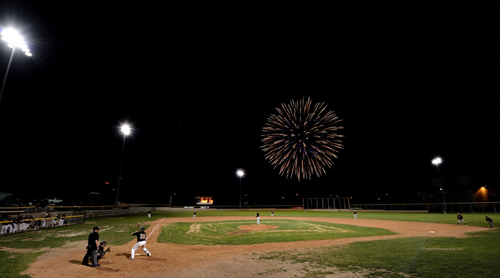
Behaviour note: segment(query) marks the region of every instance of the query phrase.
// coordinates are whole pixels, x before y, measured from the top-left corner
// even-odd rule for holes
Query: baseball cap
[[[101,229],[97,226],[96,226],[92,229],[95,230],[99,230]]]

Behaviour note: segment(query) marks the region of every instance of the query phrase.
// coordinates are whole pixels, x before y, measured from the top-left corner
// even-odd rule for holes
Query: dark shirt
[[[137,238],[137,242],[145,241],[146,239],[146,233],[143,231],[139,231],[134,233],[131,235],[135,235]]]
[[[457,219],[460,220],[464,219],[463,218],[463,216],[461,215],[457,215]]]
[[[101,254],[104,252],[104,248],[101,244],[98,248],[98,253],[102,253]]]
[[[96,240],[99,241],[99,233],[95,232],[93,232],[89,234],[88,241],[88,249],[91,250],[97,250],[98,246],[96,244]]]
[[[256,217],[260,217],[259,213],[256,213]]]
[[[491,222],[492,222],[494,221],[490,218],[488,217],[487,216],[486,221]]]

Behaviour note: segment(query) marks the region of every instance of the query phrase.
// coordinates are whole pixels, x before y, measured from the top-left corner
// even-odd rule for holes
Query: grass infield
[[[173,223],[164,227],[158,239],[159,242],[163,242],[183,244],[204,245],[242,245],[277,242],[285,242],[332,239],[384,235],[394,234],[393,232],[383,229],[328,223],[304,221],[284,220],[268,220],[260,221],[261,225],[275,226],[272,229],[238,233],[240,226],[248,226],[252,225],[256,227],[255,221],[247,221],[225,221],[198,223],[182,223],[184,222]]]
[[[311,277],[322,277],[330,272],[324,269],[333,266],[349,272],[355,272],[361,269],[370,271],[369,277],[498,277],[500,270],[498,259],[500,255],[500,229],[496,228],[482,232],[471,233],[469,238],[449,238],[429,237],[405,238],[352,243],[339,247],[331,247],[315,248],[302,253],[294,252],[273,252],[260,256],[261,260],[279,260],[293,262],[309,262]],[[152,218],[147,218],[146,213],[126,216],[88,219],[85,224],[0,236],[0,247],[32,250],[27,253],[0,251],[0,277],[30,277],[20,273],[28,268],[29,264],[45,253],[41,248],[58,248],[69,242],[86,240],[93,226],[101,226],[100,239],[107,240],[110,246],[124,245],[133,239],[129,234],[135,231],[138,222],[152,221],[165,217],[192,217],[192,212],[188,211],[171,212],[155,211]],[[168,226],[162,232],[159,241],[193,244],[201,240],[210,244],[253,244],[263,242],[276,242],[317,239],[327,236],[364,236],[387,231],[380,229],[367,229],[345,225],[313,222],[322,229],[334,231],[348,230],[354,232],[312,233],[303,232],[317,229],[307,221],[285,221],[264,219],[270,215],[270,210],[260,210],[262,224],[279,226],[276,232],[266,230],[233,236],[235,242],[227,242],[222,234],[231,233],[241,225],[247,225],[246,221],[218,221],[216,226],[220,231],[211,232],[199,221],[201,234],[186,236],[193,223],[180,223]],[[385,213],[360,211],[357,218],[456,224],[456,213],[441,214],[423,213]],[[275,217],[330,217],[353,218],[352,212],[275,211]],[[464,219],[469,226],[489,227],[484,218],[488,215],[500,224],[500,217],[494,214],[464,214]],[[210,216],[255,216],[255,211],[230,211],[198,210],[197,217]],[[272,233],[281,234],[273,238]],[[255,220],[247,222],[254,225]],[[146,273],[138,274],[147,277]]]

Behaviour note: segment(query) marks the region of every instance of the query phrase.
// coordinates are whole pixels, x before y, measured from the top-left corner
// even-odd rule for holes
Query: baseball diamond
[[[148,234],[148,250],[154,254],[151,258],[144,253],[137,253],[133,261],[128,260],[131,251],[130,247],[137,241],[135,238],[126,244],[118,245],[113,244],[113,253],[107,255],[100,262],[101,266],[95,269],[81,266],[82,241],[69,243],[59,248],[48,250],[43,256],[39,256],[23,273],[36,277],[134,277],[138,276],[145,277],[258,277],[265,274],[261,277],[301,277],[305,275],[303,262],[299,264],[282,262],[278,265],[272,259],[260,260],[258,258],[271,258],[284,251],[281,256],[287,256],[294,252],[306,252],[311,249],[321,253],[322,248],[344,248],[355,243],[371,242],[376,243],[415,238],[427,238],[428,240],[444,238],[467,239],[467,233],[491,230],[484,227],[470,226],[456,226],[455,222],[451,224],[365,219],[361,217],[357,219],[328,217],[280,217],[279,213],[272,218],[263,216],[261,225],[256,225],[254,216],[198,216],[195,221],[191,216],[183,217],[159,218],[143,225],[149,225],[145,232]],[[382,235],[314,240],[309,240],[286,242],[271,242],[246,245],[207,245],[200,243],[189,244],[160,242],[160,234],[169,235],[172,231],[168,229],[180,225],[185,227],[182,233],[189,235],[199,234],[205,230],[225,227],[224,233],[230,238],[243,234],[257,234],[261,233],[274,234],[279,230],[280,224],[296,222],[303,227],[318,231],[328,230],[338,234],[347,231],[365,227],[388,232]],[[321,277],[364,277],[368,270],[349,271],[345,272],[328,268],[333,273]],[[464,246],[424,246],[428,248],[448,248]],[[9,251],[13,253],[17,250],[2,248],[0,251]],[[106,231],[102,231],[101,238],[106,238]],[[228,227],[232,222],[237,229]],[[424,249],[418,249],[422,252],[430,252]]]

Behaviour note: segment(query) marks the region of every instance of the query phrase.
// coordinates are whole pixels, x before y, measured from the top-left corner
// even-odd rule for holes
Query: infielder
[[[260,223],[260,216],[258,212],[256,210],[256,212],[257,225],[261,224]]]
[[[357,219],[357,212],[356,211],[352,212],[354,213],[354,219]]]
[[[459,214],[461,213],[457,213],[457,227],[461,221],[462,222],[466,225],[464,226],[467,226],[466,222],[463,220],[463,216],[461,215]]]
[[[274,211],[271,211],[271,217],[274,217]]]
[[[144,231],[144,227],[141,227],[140,230],[133,233],[130,235],[138,237],[137,238],[137,243],[132,247],[131,252],[131,257],[128,259],[133,260],[134,260],[135,254],[135,250],[142,246],[142,249],[146,252],[147,256],[151,256],[151,254],[146,247],[146,234]]]
[[[196,217],[196,212],[197,211],[193,212],[193,219],[197,218]]]
[[[485,220],[488,221],[488,222],[490,226],[490,228],[493,228],[493,223],[494,221],[490,218],[487,216],[486,216]]]

